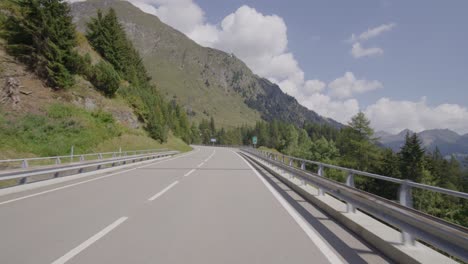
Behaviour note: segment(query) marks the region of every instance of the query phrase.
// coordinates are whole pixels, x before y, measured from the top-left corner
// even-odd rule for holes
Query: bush
[[[92,74],[91,82],[98,90],[102,92],[107,96],[112,97],[119,88],[120,86],[120,78],[118,74],[114,69],[112,65],[106,62],[102,61],[93,67]]]

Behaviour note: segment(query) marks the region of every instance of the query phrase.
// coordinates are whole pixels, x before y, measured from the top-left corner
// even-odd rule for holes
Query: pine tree
[[[400,171],[403,178],[411,180],[416,182],[421,180],[423,175],[424,163],[424,150],[421,145],[421,143],[416,133],[411,135],[407,132],[405,139],[405,143],[401,149],[399,153],[400,159]]]
[[[8,43],[7,48],[9,52],[27,63],[36,71],[38,75],[46,79],[49,85],[57,89],[70,87],[74,84],[73,72],[72,70],[78,57],[73,48],[77,45],[75,27],[72,22],[72,18],[69,5],[65,1],[59,0],[17,0],[20,11],[20,15],[11,15],[6,22],[6,38]]]

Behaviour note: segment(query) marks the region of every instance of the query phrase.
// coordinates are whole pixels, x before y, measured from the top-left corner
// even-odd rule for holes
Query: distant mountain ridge
[[[434,151],[437,146],[441,152],[443,156],[454,154],[464,154],[468,155],[468,134],[460,135],[452,130],[446,129],[434,129],[430,130],[427,130],[417,133],[421,141],[423,146],[429,151]],[[379,142],[386,147],[392,148],[395,151],[397,151],[404,145],[406,133],[414,133],[413,131],[406,129],[395,135],[380,131],[376,133]]]
[[[106,10],[110,7],[114,8],[127,34],[141,54],[148,72],[158,87],[167,97],[172,98],[185,107],[190,117],[196,121],[213,116],[218,124],[227,128],[245,124],[251,125],[262,119],[268,121],[276,119],[302,126],[304,122],[310,122],[322,124],[328,124],[335,127],[342,127],[343,125],[331,119],[323,117],[299,104],[296,99],[282,92],[278,85],[256,75],[240,60],[233,55],[215,49],[202,47],[178,31],[163,23],[155,16],[143,12],[128,2],[115,0],[89,0],[85,2],[78,2],[71,5],[75,23],[80,31],[85,31],[87,22],[91,16],[95,16],[97,9]]]

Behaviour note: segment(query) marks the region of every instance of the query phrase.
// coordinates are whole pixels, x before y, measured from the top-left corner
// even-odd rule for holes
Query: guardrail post
[[[322,177],[324,176],[324,174],[323,165],[321,164],[319,164],[319,166],[317,174]],[[318,194],[319,196],[323,196],[324,194],[324,190],[322,188],[318,187]]]
[[[399,197],[399,201],[401,205],[411,208],[413,208],[412,188],[408,184],[409,180],[405,180],[400,186],[398,195]],[[415,239],[412,234],[409,233],[404,230],[402,230],[402,242],[406,245],[415,245]]]
[[[292,167],[293,163],[293,161],[290,157],[289,164],[289,166]]]
[[[301,170],[305,170],[305,163],[303,160],[301,163],[301,167],[300,168]]]
[[[346,185],[353,188],[355,187],[354,180],[354,174],[351,172],[350,171],[346,179]],[[349,202],[347,202],[347,213],[355,213],[356,211],[356,210],[353,204]]]
[[[317,174],[320,176],[324,176],[323,173],[324,175],[323,166],[321,163],[318,168],[318,170]]]
[[[279,160],[278,159],[278,154],[275,154],[275,161]]]
[[[26,159],[22,161],[22,168],[28,168],[28,162]]]
[[[98,154],[98,159],[102,160],[101,159],[103,158],[101,153]]]
[[[282,163],[285,163],[285,157],[286,156],[282,155]]]
[[[80,155],[80,162],[83,162],[84,160],[84,156],[82,155]]]
[[[57,156],[55,164],[57,165],[61,164],[61,160],[59,156],[58,158]]]

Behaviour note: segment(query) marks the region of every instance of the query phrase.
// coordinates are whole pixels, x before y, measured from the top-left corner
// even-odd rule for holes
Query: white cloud
[[[415,102],[409,101],[396,101],[386,98],[381,98],[374,104],[367,107],[365,113],[369,118],[376,129],[396,133],[406,128],[419,132],[423,130],[439,128],[448,128],[462,134],[468,133],[468,108],[454,104],[442,104],[435,107],[431,107],[427,104],[425,96],[419,101]]]
[[[340,122],[345,123],[350,120],[352,116],[359,112],[359,102],[355,99],[348,99],[343,101],[339,100],[333,100],[330,96],[320,93],[315,93],[309,96],[305,95],[298,97],[298,101],[305,106],[310,109],[311,109],[324,116],[332,118]]]
[[[328,85],[330,89],[330,96],[338,98],[348,98],[352,96],[357,93],[362,93],[370,91],[381,88],[384,88],[382,84],[376,80],[370,81],[364,79],[360,80],[356,79],[352,72],[346,72],[343,77],[338,78],[333,81]]]
[[[325,83],[319,80],[307,80],[304,86],[303,93],[307,95],[311,95],[315,93],[319,93],[323,91],[325,89],[326,85]]]
[[[384,54],[382,49],[377,47],[367,48],[363,48],[360,43],[354,43],[351,50],[351,53],[354,58],[359,58],[367,56],[376,56]]]
[[[387,24],[384,24],[374,28],[369,29],[362,33],[357,36],[353,33],[348,42],[352,43],[352,48],[350,52],[354,58],[359,58],[369,56],[376,56],[381,55],[384,53],[383,49],[378,47],[364,48],[361,43],[378,36],[385,32],[392,30],[396,25],[395,23],[391,23]]]
[[[384,24],[374,28],[371,28],[357,36],[353,33],[350,39],[351,42],[366,41],[372,38],[374,38],[378,36],[387,31],[389,31],[393,29],[396,25],[395,23],[387,23],[389,24]]]

